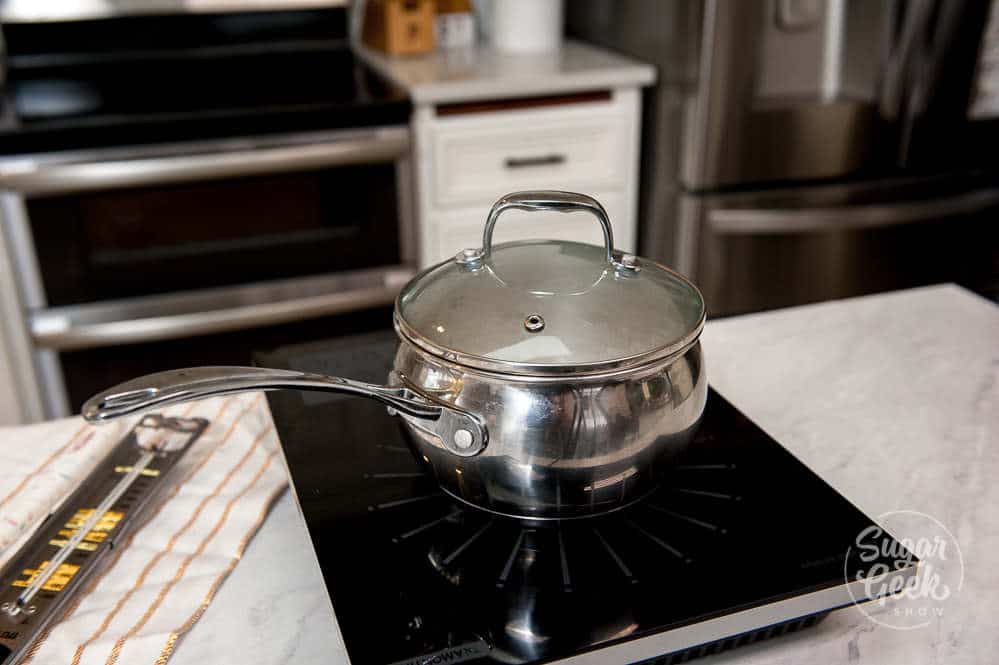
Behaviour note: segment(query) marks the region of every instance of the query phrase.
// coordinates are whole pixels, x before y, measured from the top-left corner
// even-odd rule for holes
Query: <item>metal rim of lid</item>
[[[527,377],[562,377],[588,376],[631,370],[650,364],[660,362],[685,352],[698,341],[706,320],[706,309],[703,296],[698,288],[685,276],[657,262],[641,258],[641,264],[646,267],[654,267],[668,273],[697,293],[701,303],[700,315],[696,324],[684,335],[673,342],[632,355],[600,361],[579,364],[557,363],[529,363],[499,360],[469,353],[432,342],[409,324],[401,315],[401,298],[407,287],[403,288],[395,299],[393,322],[396,334],[425,352],[442,360],[489,373]],[[414,276],[408,284],[422,280],[431,272],[454,259],[450,259],[429,267]]]

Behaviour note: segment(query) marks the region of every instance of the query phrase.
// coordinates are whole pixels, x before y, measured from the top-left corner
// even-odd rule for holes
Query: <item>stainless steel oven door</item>
[[[994,221],[999,211],[999,184],[982,177],[967,175],[955,178],[930,178],[779,189],[724,195],[683,195],[680,210],[677,269],[694,277],[705,296],[710,316],[732,315],[947,281],[982,290],[994,289],[999,275],[999,229]]]
[[[0,161],[0,220],[7,260],[0,263],[17,289],[1,301],[8,346],[32,350],[33,364],[18,375],[28,419],[66,415],[70,407],[59,353],[216,334],[273,326],[391,303],[398,289],[416,270],[409,167],[409,128],[396,126],[318,133],[28,156]],[[199,232],[199,195],[221,205],[230,200],[245,206],[245,229],[231,219],[229,231],[188,242],[173,242]],[[361,231],[339,221],[335,211],[356,197],[355,217],[363,214],[367,182],[385,182],[368,198],[381,200],[381,218],[355,223]],[[271,224],[266,216],[281,216],[284,207],[274,199],[293,196],[301,214]],[[134,222],[147,211],[152,211],[155,230]],[[162,230],[173,211],[177,231]],[[137,230],[135,239],[117,237]],[[301,258],[285,260],[300,250]]]

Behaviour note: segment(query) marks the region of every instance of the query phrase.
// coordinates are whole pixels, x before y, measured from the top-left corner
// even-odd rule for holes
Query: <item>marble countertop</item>
[[[814,628],[705,659],[704,663],[865,663],[913,665],[944,662],[954,665],[993,662],[999,646],[996,618],[999,614],[999,447],[999,307],[950,284],[709,322],[703,336],[709,375],[715,388],[870,516],[897,509],[924,511],[940,520],[955,534],[965,558],[965,584],[929,626],[905,632],[875,624],[853,606],[835,612]],[[199,665],[206,662],[305,663],[348,663],[303,521],[288,493],[278,503],[205,614],[176,651],[171,665]]]
[[[451,103],[537,95],[555,95],[599,89],[649,85],[655,81],[656,73],[654,67],[604,49],[569,39],[560,50],[549,53],[531,54],[510,54],[495,51],[485,46],[439,50],[421,56],[390,56],[356,44],[355,50],[361,58],[381,74],[406,90],[415,104]]]

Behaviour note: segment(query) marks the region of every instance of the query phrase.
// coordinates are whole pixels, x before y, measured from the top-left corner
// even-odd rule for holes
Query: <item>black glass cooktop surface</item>
[[[416,462],[398,422],[376,402],[316,393],[271,392],[269,398],[300,505],[306,520],[351,661],[355,665],[441,662],[536,663],[589,655],[596,662],[619,662],[623,654],[606,649],[685,626],[702,624],[722,642],[694,636],[675,657],[684,659],[810,624],[844,601],[819,601],[773,614],[767,631],[727,630],[718,620],[752,608],[777,607],[782,602],[844,585],[844,574],[857,575],[866,564],[846,557],[852,542],[872,522],[713,390],[696,441],[663,479],[659,490],[638,504],[608,516],[550,524],[524,523],[459,505],[442,493]],[[386,332],[282,350],[257,357],[260,364],[331,373],[382,382],[391,365],[395,337]],[[678,642],[662,651],[641,652],[640,660],[673,651]]]
[[[135,144],[188,141],[283,132],[301,132],[408,123],[410,104],[406,93],[356,60],[346,40],[345,13],[304,11],[218,15],[137,16],[120,19],[4,26],[7,39],[6,78],[0,98],[0,154],[95,148]]]

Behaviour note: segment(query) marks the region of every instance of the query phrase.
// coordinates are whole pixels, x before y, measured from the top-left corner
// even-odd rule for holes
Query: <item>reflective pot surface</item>
[[[414,450],[446,492],[476,507],[506,515],[532,519],[584,517],[615,510],[641,498],[655,488],[661,466],[682,450],[692,437],[706,404],[707,383],[699,341],[680,356],[612,375],[565,379],[496,375],[442,361],[403,341],[398,348],[391,382],[398,384],[401,378],[417,391],[481,416],[490,434],[486,448],[472,457],[457,456],[423,426],[422,420],[402,414]]]

